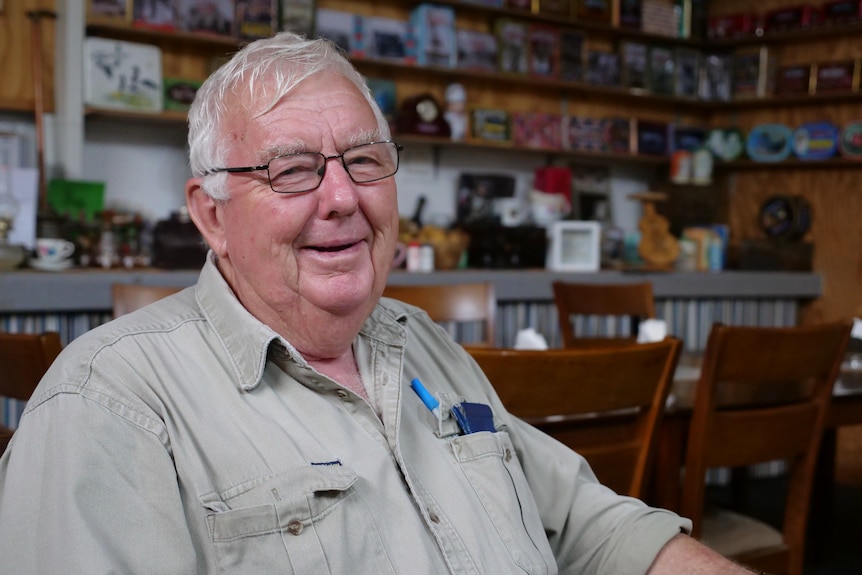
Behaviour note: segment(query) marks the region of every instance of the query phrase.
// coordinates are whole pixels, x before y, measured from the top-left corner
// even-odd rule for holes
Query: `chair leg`
[[[828,533],[832,524],[832,507],[834,495],[834,488],[837,445],[837,430],[833,428],[825,428],[823,432],[812,491],[808,525],[808,533],[816,536],[807,536],[808,546],[807,553],[811,561],[818,562],[824,558],[824,543],[829,538],[822,535]]]
[[[740,510],[744,510],[748,500],[746,494],[748,486],[750,471],[749,467],[735,467],[730,469],[730,483],[729,488],[731,509]]]

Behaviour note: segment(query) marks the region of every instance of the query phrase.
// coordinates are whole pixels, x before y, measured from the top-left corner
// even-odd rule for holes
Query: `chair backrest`
[[[0,331],[0,383],[0,396],[23,401],[28,400],[42,377],[61,350],[62,346],[59,334],[55,332],[47,332],[39,334],[5,333]],[[12,429],[0,425],[0,454],[4,452],[12,434]]]
[[[576,331],[573,316],[626,316],[631,318],[631,336],[624,338],[632,341],[636,339],[638,322],[643,319],[656,317],[653,291],[651,282],[628,283],[624,284],[598,284],[569,282],[557,280],[552,283],[553,294],[558,316],[559,327],[564,347],[573,347],[580,346],[591,347],[596,344],[607,343],[608,337],[579,337]]]
[[[177,286],[161,286],[134,284],[114,283],[111,286],[112,308],[114,317],[118,317],[136,310],[169,295],[174,294],[184,288]]]
[[[423,285],[387,285],[383,294],[384,296],[403,301],[421,308],[427,312],[432,320],[439,323],[482,323],[482,337],[477,340],[465,343],[493,346],[495,339],[496,296],[492,282],[478,282],[474,283]]]
[[[547,351],[467,348],[491,382],[507,410],[556,438],[585,457],[601,482],[621,494],[644,497],[656,443],[657,432],[682,344],[678,338],[667,338],[661,342],[597,349],[552,349]]]
[[[694,534],[722,554],[755,568],[772,573],[802,574],[806,529],[816,464],[825,418],[851,329],[849,322],[837,322],[813,326],[768,328],[714,325],[707,342],[689,430],[681,504],[681,513],[693,520]],[[746,534],[746,528],[755,525],[740,514],[729,514],[711,507],[705,512],[705,478],[707,469],[719,467],[737,468],[775,460],[788,461],[789,486],[784,509],[783,526],[766,549],[755,547],[756,538]],[[723,520],[720,533],[715,527],[719,518]],[[727,532],[737,532],[738,537],[728,538]]]

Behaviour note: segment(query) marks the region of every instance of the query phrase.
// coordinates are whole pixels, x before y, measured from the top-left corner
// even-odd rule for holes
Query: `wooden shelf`
[[[185,125],[187,118],[187,113],[178,111],[146,112],[142,112],[119,110],[89,106],[85,110],[84,114],[86,118],[93,119],[105,119],[113,121],[130,121],[138,123],[150,123],[155,122],[167,124]]]
[[[555,25],[561,27],[572,28],[614,37],[637,39],[652,43],[700,47],[704,46],[704,40],[699,38],[683,38],[647,33],[637,29],[617,26],[601,22],[549,14],[540,14],[529,11],[509,8],[499,8],[465,3],[458,0],[434,0],[434,4],[452,6],[462,13],[483,14],[493,17],[509,17]],[[422,0],[401,0],[402,5],[419,5]]]
[[[760,44],[774,44],[810,42],[835,39],[837,37],[849,37],[862,33],[862,22],[849,23],[839,23],[796,30],[790,30],[781,32],[765,33],[760,36],[751,36],[728,38],[708,38],[703,45],[712,49],[732,48]]]
[[[198,33],[189,33],[181,31],[167,31],[137,27],[130,24],[118,24],[88,23],[86,27],[87,35],[91,35],[122,40],[152,43],[182,43],[203,46],[210,46],[214,48],[236,48],[241,45],[237,38]]]
[[[531,89],[549,88],[565,92],[594,95],[600,97],[608,97],[625,101],[634,101],[647,102],[652,105],[676,108],[685,107],[691,110],[703,109],[708,102],[699,99],[653,94],[642,90],[613,86],[602,86],[586,83],[539,77],[523,74],[487,71],[462,68],[452,68],[433,66],[422,66],[394,61],[363,58],[355,58],[351,61],[362,71],[393,71],[399,73],[431,74],[438,77],[452,80],[461,79],[477,79],[496,84],[523,86],[527,82]]]
[[[857,169],[862,168],[862,161],[858,160],[853,160],[841,157],[835,157],[833,158],[818,160],[806,160],[795,158],[789,158],[785,160],[777,162],[759,162],[743,159],[726,162],[716,162],[715,169],[751,170],[769,170],[778,169],[782,170],[793,169],[802,169],[806,170],[813,169]]]
[[[727,111],[747,109],[765,108],[787,106],[820,106],[832,104],[862,104],[862,92],[847,92],[843,93],[802,94],[794,95],[775,95],[762,98],[755,98],[736,100],[729,102],[700,102],[707,109]]]
[[[418,144],[449,148],[460,148],[478,150],[501,150],[524,153],[537,154],[544,154],[550,156],[575,158],[587,161],[604,162],[616,162],[655,165],[667,165],[670,161],[669,157],[632,154],[604,152],[596,152],[551,148],[535,148],[519,146],[515,146],[509,143],[501,143],[489,141],[468,140],[464,141],[453,141],[446,138],[425,136],[409,134],[393,134],[393,138],[403,145],[412,144]]]

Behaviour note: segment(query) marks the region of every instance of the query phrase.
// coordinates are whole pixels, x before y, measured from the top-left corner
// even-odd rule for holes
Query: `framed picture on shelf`
[[[620,43],[620,53],[621,83],[623,87],[635,90],[645,90],[647,86],[648,47],[644,42],[630,41],[624,41]]]
[[[528,26],[528,72],[534,76],[555,78],[558,74],[560,37],[558,28],[541,24],[535,23]]]
[[[488,141],[504,143],[511,142],[510,115],[506,110],[498,109],[478,108],[471,111],[471,116],[472,138],[481,141]]]
[[[674,70],[675,74],[674,91],[676,96],[688,98],[696,98],[698,94],[699,81],[701,68],[701,54],[696,50],[685,48],[677,48],[675,52],[675,63]]]
[[[757,47],[742,49],[736,52],[733,57],[733,99],[740,99],[761,98],[773,93],[775,78],[775,59],[766,45]]]
[[[856,92],[859,90],[860,74],[860,60],[846,60],[844,61],[823,62],[815,64],[816,69],[814,81],[814,92],[818,94],[825,93],[837,93]]]
[[[732,69],[732,56],[725,54],[707,54],[702,57],[702,70],[699,83],[699,96],[702,100],[711,101],[730,101],[732,97],[732,82],[733,78]]]
[[[132,22],[134,26],[144,28],[170,32],[176,30],[178,25],[177,20],[178,16],[176,3],[171,0],[128,0],[132,7]]]
[[[87,5],[87,18],[88,22],[100,24],[126,24],[130,22],[132,13],[131,0],[88,0]]]
[[[366,57],[399,62],[405,62],[408,56],[409,24],[407,20],[378,16],[364,17],[362,35]]]
[[[620,54],[607,50],[589,50],[587,60],[587,82],[595,85],[604,86],[620,86]]]
[[[528,70],[528,25],[520,20],[508,18],[500,18],[495,21],[494,27],[498,48],[498,68],[500,72],[526,74]]]
[[[316,0],[281,0],[280,9],[280,29],[290,31],[310,37],[313,35],[315,22],[316,4]]]
[[[84,44],[84,100],[87,105],[124,110],[148,112],[161,112],[163,108],[163,84],[161,51],[159,46],[93,37],[86,37]]]
[[[809,94],[813,91],[814,85],[812,77],[813,66],[810,64],[802,64],[798,65],[789,65],[778,67],[776,75],[776,84],[775,91],[777,95],[790,95]]]
[[[600,262],[601,224],[597,221],[571,221],[567,220],[553,222],[549,229],[550,248],[547,265],[548,269],[555,271],[593,272],[600,270]]]
[[[458,57],[458,68],[478,70],[493,72],[497,70],[497,41],[494,35],[486,32],[462,29],[456,31],[456,42]]]
[[[564,29],[560,31],[559,76],[561,80],[579,82],[584,81],[585,69],[585,55],[586,51],[585,44],[586,39],[584,33],[580,31],[572,29]]]
[[[210,34],[220,36],[235,36],[235,5],[233,0],[177,0],[179,11],[178,16],[181,30],[193,33]],[[162,0],[149,0],[153,1],[164,1]]]
[[[649,50],[648,88],[653,94],[670,95],[674,95],[675,70],[674,51],[672,48],[661,46],[651,46]]]
[[[278,8],[277,0],[235,0],[235,17],[238,40],[253,40],[272,36],[278,28]]]

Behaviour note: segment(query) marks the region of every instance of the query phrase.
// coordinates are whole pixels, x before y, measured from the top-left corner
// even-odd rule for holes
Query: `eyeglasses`
[[[277,156],[264,165],[244,167],[220,168],[209,170],[206,174],[212,174],[220,172],[241,173],[267,170],[270,187],[276,193],[296,194],[311,191],[319,187],[326,172],[326,161],[339,158],[344,168],[353,182],[358,184],[369,183],[387,178],[395,174],[399,166],[399,153],[404,147],[390,140],[357,145],[346,150],[341,154],[330,156],[317,152],[304,152]]]

